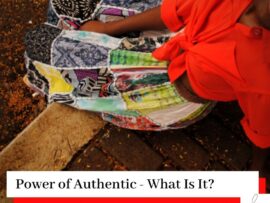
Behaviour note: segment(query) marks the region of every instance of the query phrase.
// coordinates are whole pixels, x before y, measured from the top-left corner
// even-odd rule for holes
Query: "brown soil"
[[[24,67],[24,51],[23,38],[27,30],[37,24],[44,23],[47,5],[47,0],[23,0],[19,1],[15,0],[0,0],[0,151],[23,129],[45,108],[45,103],[44,99],[40,97],[32,98],[32,93],[26,85],[24,84],[22,79],[26,71]]]

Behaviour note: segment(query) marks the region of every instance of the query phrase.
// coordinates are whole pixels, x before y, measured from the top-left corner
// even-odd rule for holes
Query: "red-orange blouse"
[[[264,148],[270,147],[270,31],[260,27],[250,27],[238,23],[239,18],[252,2],[252,0],[227,0],[223,1],[211,0],[164,0],[161,9],[161,15],[164,22],[169,29],[174,32],[185,26],[185,30],[174,37],[160,48],[153,52],[153,56],[160,60],[165,60],[170,61],[168,72],[171,82],[173,82],[186,71],[192,87],[199,96],[206,99],[221,101],[227,101],[238,100],[239,104],[245,115],[241,123],[246,133],[252,142],[258,146]]]

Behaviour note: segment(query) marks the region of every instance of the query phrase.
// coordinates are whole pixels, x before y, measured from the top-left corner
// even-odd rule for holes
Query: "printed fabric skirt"
[[[166,31],[158,32],[153,31],[130,33],[124,36],[117,38],[102,34],[91,32],[79,31],[78,29],[81,24],[89,20],[96,20],[107,22],[121,19],[160,5],[160,0],[54,0],[49,0],[48,21],[28,32],[25,38],[26,48],[25,54],[27,73],[23,80],[33,90],[46,96],[48,103],[57,102],[66,104],[80,109],[98,112],[102,115],[103,119],[121,127],[138,130],[161,130],[183,128],[206,116],[214,106],[213,102],[203,104],[190,102],[181,96],[170,82],[167,73],[167,62],[157,60],[152,57],[151,52],[159,47],[169,39],[172,34]]]

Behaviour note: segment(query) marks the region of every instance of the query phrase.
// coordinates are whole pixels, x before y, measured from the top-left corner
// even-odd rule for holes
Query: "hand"
[[[105,28],[109,26],[105,23],[98,21],[89,21],[85,23],[81,26],[80,26],[79,30],[93,32],[108,34],[108,30],[109,29]]]

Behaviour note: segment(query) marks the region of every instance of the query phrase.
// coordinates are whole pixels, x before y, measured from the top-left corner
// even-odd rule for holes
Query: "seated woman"
[[[248,137],[254,144],[254,159],[251,169],[260,169],[266,176],[269,172],[262,169],[269,154],[270,140],[270,126],[268,120],[270,113],[270,63],[269,59],[270,47],[270,0],[241,0],[227,1],[205,0],[164,0],[161,6],[150,0],[141,3],[137,1],[115,1],[105,0],[100,3],[95,2],[96,10],[91,14],[83,18],[74,13],[71,22],[58,18],[68,16],[57,0],[52,0],[51,4],[54,17],[58,17],[56,26],[69,30],[71,25],[81,31],[59,31],[58,29],[45,27],[37,29],[28,35],[27,59],[29,70],[27,83],[36,85],[45,84],[42,92],[48,95],[50,101],[61,101],[82,109],[103,112],[103,118],[119,126],[140,130],[159,130],[181,128],[189,125],[205,116],[212,108],[216,101],[230,101],[237,100],[245,116],[241,123]],[[42,56],[33,51],[33,47],[37,47],[41,43],[46,44],[48,56]],[[48,34],[50,28],[52,37],[44,43],[37,39],[38,33]],[[173,33],[150,33],[140,31],[152,30],[165,30],[167,27]],[[48,68],[51,72],[58,70],[54,78],[47,75]],[[117,10],[121,2],[131,8]],[[123,37],[128,33],[134,33],[135,38]],[[63,76],[61,83],[66,93],[57,85]],[[93,50],[89,54],[86,49]],[[103,33],[107,35],[100,35],[96,33]],[[74,4],[74,8],[80,8]],[[153,51],[153,57],[149,54]],[[116,36],[120,38],[106,36]]]

